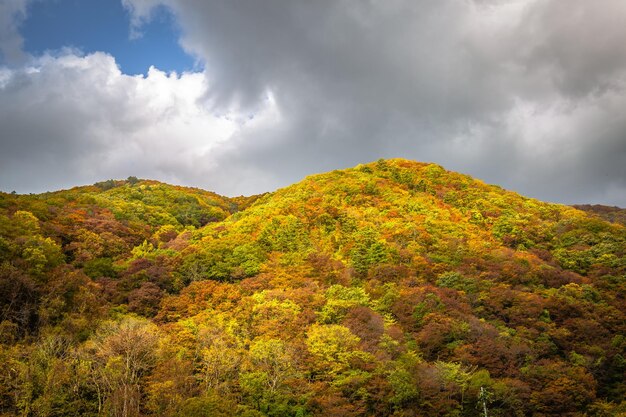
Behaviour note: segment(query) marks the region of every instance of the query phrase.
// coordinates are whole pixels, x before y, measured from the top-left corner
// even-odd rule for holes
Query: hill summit
[[[301,416],[484,416],[548,416],[619,415],[626,412],[626,300],[626,227],[601,218],[620,219],[620,210],[590,206],[577,208],[537,201],[432,164],[393,158],[308,177],[298,183],[260,196],[229,198],[201,190],[134,178],[38,195],[0,195],[0,356],[8,368],[0,376],[0,414],[10,415]]]

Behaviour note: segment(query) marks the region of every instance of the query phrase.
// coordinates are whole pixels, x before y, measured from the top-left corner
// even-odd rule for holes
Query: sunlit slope
[[[222,220],[236,209],[236,204],[228,199],[214,193],[194,188],[170,185],[150,180],[139,180],[132,177],[128,180],[109,180],[89,186],[76,187],[71,189],[34,195],[18,195],[0,194],[3,206],[12,206],[33,212],[41,220],[47,220],[61,216],[60,210],[67,211],[87,210],[95,208],[109,210],[119,220],[125,220],[155,226],[165,224],[193,225],[198,227],[212,221]]]
[[[0,195],[0,361],[10,365],[0,375],[0,415],[56,415],[237,416],[241,417],[332,416],[482,416],[486,407],[490,416],[612,416],[626,413],[626,227],[574,208],[530,199],[435,165],[394,159],[307,177],[301,182],[261,196],[227,198],[205,191],[132,178],[38,195]]]
[[[292,263],[320,253],[345,262],[358,274],[364,275],[381,266],[403,266],[419,276],[432,277],[446,270],[460,270],[471,276],[547,285],[559,285],[563,279],[573,279],[571,275],[557,276],[561,268],[579,274],[579,278],[605,273],[607,268],[619,274],[624,272],[624,245],[626,234],[623,226],[608,223],[568,206],[540,202],[457,173],[447,171],[437,165],[394,159],[311,176],[298,183],[262,197],[249,208],[230,217],[222,223],[210,225],[201,231],[203,238],[195,243],[199,251],[213,251],[214,246],[228,248],[228,242],[245,247],[232,263],[256,265],[270,254],[284,256]],[[229,278],[227,271],[213,277]]]
[[[140,180],[132,177],[125,181],[110,180],[92,185],[36,195],[20,195],[0,193],[0,231],[2,259],[11,259],[18,263],[24,260],[26,269],[31,262],[44,269],[60,263],[67,263],[79,268],[85,268],[88,275],[99,274],[98,268],[104,268],[111,274],[111,263],[132,257],[131,250],[147,240],[169,239],[187,228],[201,227],[211,222],[221,221],[237,210],[237,203],[214,193],[197,189],[170,185],[148,180]],[[47,257],[53,257],[57,261],[52,261]],[[48,251],[48,255],[38,253]]]

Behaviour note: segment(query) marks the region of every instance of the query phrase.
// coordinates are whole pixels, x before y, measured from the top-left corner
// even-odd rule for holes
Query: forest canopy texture
[[[210,192],[133,178],[37,195],[0,194],[0,415],[44,416],[484,416],[626,416],[626,234],[624,210],[594,206],[572,207],[541,202],[433,165],[394,158],[313,176],[291,186],[260,196],[228,198]]]

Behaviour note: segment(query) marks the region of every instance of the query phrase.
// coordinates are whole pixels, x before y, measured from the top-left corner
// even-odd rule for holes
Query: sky
[[[586,203],[626,206],[626,0],[552,0],[202,0],[0,0],[0,190],[35,193],[131,176],[203,188],[227,195],[246,195],[275,190],[313,174],[392,157],[432,162],[540,200],[569,204]]]

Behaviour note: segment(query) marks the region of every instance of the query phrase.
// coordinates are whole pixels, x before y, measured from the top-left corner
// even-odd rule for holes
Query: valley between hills
[[[256,196],[229,198],[207,191],[132,177],[36,195],[0,194],[0,416],[431,416],[626,416],[626,210],[599,206],[567,206],[537,201],[432,164],[392,158],[312,176],[277,191]]]

